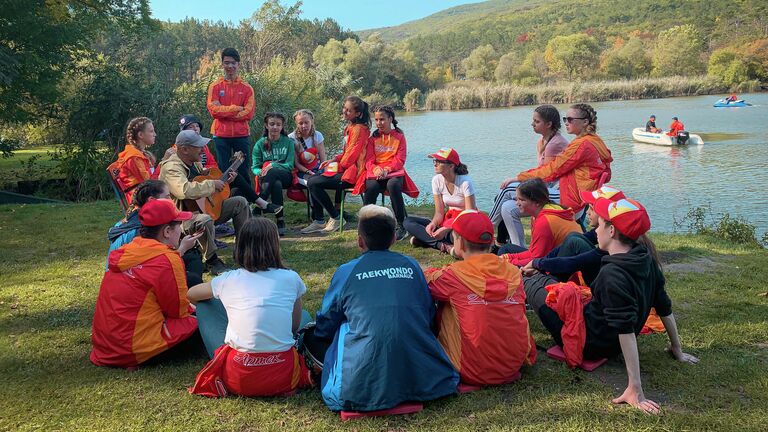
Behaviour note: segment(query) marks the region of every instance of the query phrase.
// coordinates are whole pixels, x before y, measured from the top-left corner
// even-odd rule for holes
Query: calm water
[[[760,234],[768,229],[768,200],[765,195],[768,179],[768,93],[739,95],[755,106],[744,108],[713,108],[712,104],[721,96],[709,96],[597,103],[593,104],[598,114],[598,132],[611,150],[614,158],[611,184],[646,205],[652,218],[653,229],[657,231],[672,231],[674,217],[680,218],[692,206],[710,205],[715,213],[727,212],[745,217],[758,227]],[[535,143],[538,137],[530,126],[533,107],[516,107],[507,109],[474,110],[404,114],[398,118],[408,140],[408,172],[423,192],[429,192],[433,170],[431,161],[424,156],[440,147],[455,147],[467,165],[477,188],[478,207],[482,210],[488,211],[502,179],[536,165]],[[631,132],[634,127],[644,126],[650,113],[657,115],[657,125],[667,128],[673,116],[678,116],[688,130],[703,137],[705,145],[674,148],[637,143],[632,140]],[[568,105],[557,106],[563,115]]]

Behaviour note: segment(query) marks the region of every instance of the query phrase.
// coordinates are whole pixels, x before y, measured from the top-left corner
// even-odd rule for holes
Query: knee
[[[391,180],[387,182],[387,189],[390,194],[397,193],[401,193],[402,189],[402,183],[399,181],[395,181]]]
[[[235,199],[235,207],[239,210],[248,209],[249,207],[248,201],[244,197],[240,196],[234,196],[236,197],[232,197],[232,199]]]
[[[503,216],[511,216],[515,218],[519,218],[519,210],[517,206],[516,200],[509,200],[502,203],[501,208]]]

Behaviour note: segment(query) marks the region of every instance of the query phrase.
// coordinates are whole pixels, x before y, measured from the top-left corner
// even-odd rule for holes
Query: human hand
[[[237,177],[238,174],[237,171],[233,171],[231,172],[230,172],[228,177],[226,181],[227,184],[231,184]]]
[[[500,188],[503,189],[513,182],[517,181],[517,179],[515,178],[505,178],[505,180],[501,183]]]
[[[177,251],[180,255],[184,255],[186,252],[194,247],[198,239],[205,233],[205,229],[200,229],[200,230],[190,235],[185,236],[180,242],[178,248],[177,246]]]
[[[176,149],[172,147],[171,147],[166,150],[162,159],[163,160],[165,160],[174,154],[176,154]]]
[[[660,408],[659,404],[651,400],[645,398],[641,389],[635,389],[631,387],[627,387],[622,395],[610,401],[614,404],[619,404],[626,403],[645,412],[645,413],[657,415],[660,413]]]
[[[259,175],[260,177],[264,177],[271,168],[271,164],[263,168],[262,169]]]
[[[378,179],[380,179],[382,175],[383,170],[381,167],[377,166],[375,166],[372,171],[373,175]]]
[[[434,231],[432,236],[436,239],[440,240],[446,237],[446,235],[450,232],[450,228],[440,227]]]
[[[221,192],[226,184],[226,183],[221,180],[214,180],[214,184],[216,192]]]
[[[388,176],[389,172],[387,169],[381,169],[379,177],[380,180],[382,180],[386,178]]]
[[[524,276],[531,276],[538,272],[538,270],[533,267],[533,261],[531,261],[521,268],[521,271]]]
[[[681,347],[676,347],[668,346],[665,350],[668,352],[678,361],[686,363],[695,364],[699,363],[699,358],[687,353],[683,352]]]
[[[435,223],[434,222],[430,222],[425,228],[426,233],[431,236],[434,237],[434,233],[437,227]]]
[[[325,161],[324,161],[320,164],[319,168],[323,169],[327,167],[332,161],[333,160],[327,160]]]

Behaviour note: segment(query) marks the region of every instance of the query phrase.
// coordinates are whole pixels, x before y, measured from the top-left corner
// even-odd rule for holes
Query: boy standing
[[[427,269],[426,274],[430,292],[439,303],[438,318],[438,339],[446,351],[455,368],[460,372],[462,382],[471,385],[492,385],[501,384],[515,380],[521,367],[535,362],[536,350],[525,313],[525,298],[520,271],[517,267],[491,253],[494,228],[488,216],[476,210],[465,210],[456,217],[453,224],[454,252],[464,259],[439,269]]]

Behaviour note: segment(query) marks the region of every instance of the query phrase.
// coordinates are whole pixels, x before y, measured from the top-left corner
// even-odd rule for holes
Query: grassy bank
[[[256,399],[232,398],[213,400],[189,395],[186,391],[206,359],[196,358],[132,372],[94,367],[88,361],[91,320],[107,248],[106,230],[120,215],[114,201],[65,205],[0,206],[0,367],[4,381],[0,389],[0,430],[359,430],[708,430],[764,430],[768,414],[768,311],[766,298],[760,296],[768,279],[768,251],[738,247],[706,237],[661,234],[653,235],[664,257],[669,289],[685,347],[702,361],[695,366],[674,363],[663,351],[666,335],[643,336],[638,341],[643,382],[647,395],[662,404],[662,417],[646,416],[626,406],[612,406],[608,400],[619,394],[626,382],[623,363],[614,359],[593,374],[570,370],[539,352],[539,360],[517,383],[427,403],[424,411],[414,416],[343,423],[324,407],[317,390],[304,391],[292,398]],[[293,231],[282,242],[285,258],[307,283],[306,309],[316,311],[335,267],[358,254],[353,230],[325,237],[296,238],[294,229],[305,223],[303,206],[291,204],[288,217]],[[402,241],[394,249],[415,256],[424,267],[445,264],[449,259],[431,250],[414,250]],[[553,343],[535,316],[529,315],[534,338],[541,347]]]
[[[688,77],[643,78],[632,80],[576,82],[564,82],[527,87],[509,84],[476,84],[460,85],[432,91],[426,97],[424,108],[428,110],[447,110],[507,107],[521,105],[533,105],[545,103],[568,103],[661,98],[679,96],[692,96],[722,93],[728,90],[718,79],[706,76]]]

